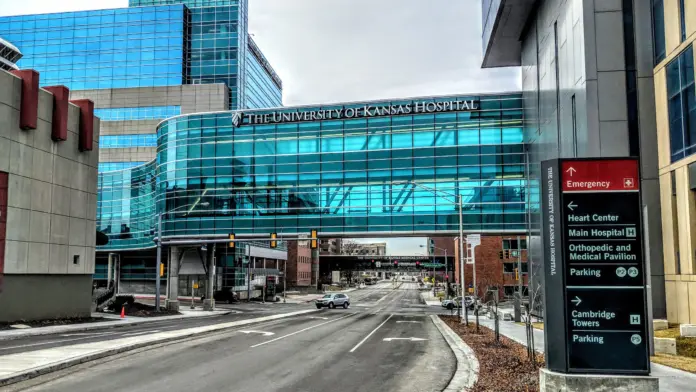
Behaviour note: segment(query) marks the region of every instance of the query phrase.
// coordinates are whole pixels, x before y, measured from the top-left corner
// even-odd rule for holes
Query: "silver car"
[[[332,309],[336,307],[341,306],[345,309],[349,308],[349,304],[350,299],[346,294],[338,293],[332,294],[326,294],[321,298],[316,300],[315,304],[318,309],[325,307]]]

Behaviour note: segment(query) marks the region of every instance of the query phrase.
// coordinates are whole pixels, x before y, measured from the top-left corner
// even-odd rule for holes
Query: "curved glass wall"
[[[156,163],[152,161],[141,166],[117,171],[98,173],[97,223],[97,230],[104,232],[109,236],[109,244],[99,249],[119,250],[151,248],[155,246],[153,240],[155,236],[155,175]]]
[[[164,121],[159,127],[157,160],[159,168],[158,200],[163,211],[183,210],[187,212],[168,216],[164,223],[165,236],[223,235],[228,234],[309,233],[313,228],[325,233],[394,232],[398,234],[456,232],[458,228],[458,211],[447,194],[463,194],[465,231],[524,231],[525,193],[521,100],[519,95],[505,96],[458,97],[345,105],[251,111],[243,114],[243,123],[238,127],[233,126],[234,112],[182,116]],[[479,110],[442,113],[376,116],[368,118],[253,125],[248,123],[257,115],[359,109],[369,105],[383,107],[453,101],[476,101]],[[436,189],[435,193],[407,184],[393,184],[401,181],[412,181]]]
[[[522,130],[523,122],[521,95],[470,96],[257,110],[184,115],[163,121],[157,129],[157,160],[134,169],[100,174],[99,228],[108,229],[113,241],[105,249],[153,246],[155,215],[154,200],[163,215],[164,237],[224,236],[228,234],[265,236],[274,231],[282,235],[307,234],[314,228],[323,235],[432,234],[457,234],[459,221],[457,205],[452,202],[461,194],[464,202],[464,231],[480,233],[524,232],[526,207],[525,159]],[[435,113],[417,113],[403,109],[449,102],[471,102],[476,109],[448,110]]]

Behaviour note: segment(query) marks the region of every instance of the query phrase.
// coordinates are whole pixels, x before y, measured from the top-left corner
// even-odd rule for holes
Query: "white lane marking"
[[[396,323],[423,323],[420,321],[416,321],[408,320],[404,321],[400,320],[401,321],[396,321]]]
[[[84,336],[94,336],[109,335],[116,334],[116,332],[83,332],[85,333],[80,333],[62,334],[59,336],[63,337]]]
[[[335,319],[322,323],[312,326],[308,327],[298,331],[270,340],[251,346],[253,348],[274,342],[297,334],[317,327],[343,319],[349,317],[350,317],[355,315],[359,313],[355,313],[346,315],[339,318]]]
[[[307,318],[313,319],[317,319],[326,320],[330,319],[327,317],[311,316]]]
[[[80,337],[71,339],[55,340],[37,343],[28,344],[5,347],[0,348],[0,351],[13,349],[18,348],[31,347],[51,344],[58,343],[68,342],[82,340],[91,338],[88,336],[86,337]]]
[[[354,347],[348,352],[352,353],[356,350],[367,340],[380,328],[394,315],[390,314],[388,318],[373,330],[362,340]]]
[[[123,334],[122,336],[137,336],[154,333],[159,332],[161,332],[161,330],[147,330],[149,331],[145,331],[135,332],[127,334]]]
[[[385,341],[389,342],[397,340],[406,340],[414,342],[415,341],[426,341],[427,339],[422,338],[410,337],[408,338],[384,338],[383,341]]]
[[[275,334],[276,333],[270,332],[261,331],[255,330],[241,330],[240,333],[248,334],[252,333],[257,334],[262,334],[265,336],[271,336]]]

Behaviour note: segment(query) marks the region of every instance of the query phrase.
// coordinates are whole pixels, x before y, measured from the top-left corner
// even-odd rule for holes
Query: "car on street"
[[[462,305],[462,297],[460,296],[453,299],[446,299],[441,302],[442,307],[446,308],[450,310],[456,308],[460,308]],[[474,298],[470,296],[466,296],[464,302],[468,309],[473,309],[474,303]]]
[[[321,298],[317,299],[315,302],[316,308],[320,309],[324,307],[327,307],[331,309],[341,306],[345,309],[349,308],[350,303],[350,299],[346,294],[340,293],[333,293],[331,294],[326,294]]]

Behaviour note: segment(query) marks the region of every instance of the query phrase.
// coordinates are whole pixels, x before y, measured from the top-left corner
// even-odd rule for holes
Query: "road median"
[[[137,349],[163,343],[172,342],[216,332],[220,332],[238,327],[316,312],[314,309],[305,310],[211,325],[157,333],[107,341],[80,344],[0,356],[0,387],[23,381],[83,363]]]
[[[223,310],[223,311],[187,313],[179,315],[143,318],[137,317],[129,317],[122,319],[104,317],[105,321],[85,323],[50,326],[16,330],[0,331],[0,341],[12,340],[24,338],[32,336],[38,336],[63,333],[93,331],[94,330],[117,328],[162,321],[198,318],[207,318],[225,315],[232,313],[232,311]]]
[[[445,323],[441,320],[439,316],[431,315],[431,319],[436,327],[440,332],[455,355],[457,362],[456,370],[450,382],[444,391],[453,392],[468,391],[473,387],[478,379],[479,365],[478,361],[472,349]]]

